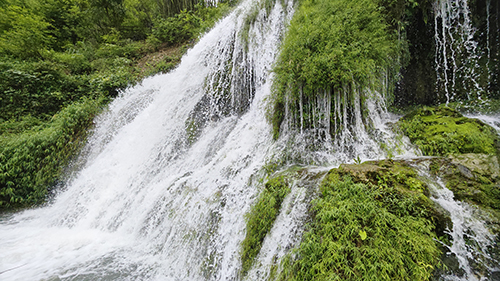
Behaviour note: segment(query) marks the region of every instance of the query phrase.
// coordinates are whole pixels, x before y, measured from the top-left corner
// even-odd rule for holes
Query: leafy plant
[[[283,260],[283,268],[279,280],[429,280],[438,262],[440,252],[435,241],[434,226],[424,215],[409,211],[410,205],[397,204],[421,195],[409,192],[400,192],[389,186],[354,183],[350,176],[341,176],[340,170],[331,170],[320,187],[321,196],[312,202],[312,221],[297,250]],[[385,198],[392,194],[398,195]]]
[[[72,104],[53,117],[50,122],[32,127],[26,131],[14,134],[4,135],[0,138],[0,209],[27,206],[43,202],[48,192],[48,187],[52,186],[61,175],[63,169],[69,162],[71,158],[78,150],[85,139],[88,130],[92,123],[93,118],[100,110],[101,101],[97,100],[85,99],[78,103]]]
[[[242,243],[242,251],[241,255],[242,265],[242,273],[244,276],[251,267],[255,258],[260,251],[265,237],[272,227],[281,207],[282,202],[290,190],[284,176],[280,176],[270,179],[265,185],[265,187],[256,203],[247,215],[247,231],[246,236]]]

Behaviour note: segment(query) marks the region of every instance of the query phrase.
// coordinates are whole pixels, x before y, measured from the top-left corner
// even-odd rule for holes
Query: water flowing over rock
[[[297,112],[286,111],[281,126],[282,135],[274,141],[271,126],[266,118],[273,80],[273,70],[287,25],[294,13],[294,1],[244,0],[197,43],[183,58],[179,66],[168,74],[156,75],[121,93],[95,121],[95,129],[80,157],[68,170],[67,180],[46,206],[0,215],[0,280],[266,280],[277,276],[282,260],[298,247],[312,217],[310,208],[313,200],[319,197],[319,187],[332,167],[342,164],[354,177],[363,172],[358,164],[366,159],[413,158],[422,153],[409,144],[408,138],[393,132],[391,124],[399,118],[387,112],[385,101],[388,87],[385,69],[376,75],[375,87],[370,87],[371,80],[361,87],[355,83],[335,90],[318,90],[319,95],[297,98]],[[448,234],[454,242],[445,247],[455,254],[466,277],[475,276],[468,254],[479,248],[460,246],[472,228],[483,256],[490,255],[488,249],[498,237],[485,231],[484,224],[469,223],[469,203],[455,201],[452,191],[439,185],[429,192],[405,162],[403,178],[386,167],[366,166],[371,178],[360,176],[360,181],[378,182],[377,171],[387,172],[385,182],[396,185],[386,193],[380,193],[375,185],[367,198],[365,186],[354,186],[371,203],[373,217],[380,211],[395,217],[388,209],[406,210],[390,192],[396,190],[419,211],[425,209],[436,210],[428,196],[433,194],[435,203],[443,201],[442,210],[427,215],[417,214],[418,222],[409,227],[427,237],[431,250],[427,260],[435,261],[434,226],[425,221],[433,216],[441,218],[436,232]],[[282,201],[273,225],[262,242],[261,249],[246,275],[242,275],[241,246],[247,227],[247,215],[264,187],[264,181],[277,169],[285,170],[290,191]],[[466,154],[442,161],[458,169],[458,174],[471,181],[480,179],[479,172],[489,168],[496,181],[498,177],[498,162],[489,162],[494,155],[476,156],[489,163],[470,164],[476,160]],[[354,232],[353,248],[370,241],[369,233],[362,230]],[[493,275],[499,271],[493,254],[481,273]],[[440,78],[452,99],[451,80]],[[389,224],[384,230],[391,237],[398,234]],[[444,280],[454,280],[454,273],[444,272]],[[426,267],[424,276],[430,276],[428,265],[416,263],[416,267]],[[453,75],[461,70],[444,67],[446,73]],[[385,205],[379,204],[380,194],[387,195]],[[440,63],[454,65],[446,55]],[[467,35],[471,48],[470,54],[474,53],[474,42]],[[450,216],[454,226],[449,225],[447,213],[459,212]],[[475,81],[476,72],[464,74]],[[462,87],[479,90],[474,83]],[[496,48],[488,44],[491,58]],[[400,181],[413,188],[399,188]],[[418,252],[419,243],[412,243],[413,249]],[[498,117],[491,123],[500,128]],[[451,47],[443,45],[440,50],[445,51]],[[443,36],[442,42],[453,40]]]

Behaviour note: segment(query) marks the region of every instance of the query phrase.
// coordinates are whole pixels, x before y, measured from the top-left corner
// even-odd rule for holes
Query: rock
[[[451,163],[457,166],[457,167],[464,176],[470,179],[473,178],[466,172],[464,168],[473,172],[483,176],[489,177],[493,179],[497,179],[500,175],[500,168],[497,157],[496,155],[484,154],[470,153],[465,154],[458,154],[450,155]]]
[[[466,167],[464,165],[458,164],[457,163],[457,168],[462,175],[469,179],[473,179],[474,178],[474,174]]]

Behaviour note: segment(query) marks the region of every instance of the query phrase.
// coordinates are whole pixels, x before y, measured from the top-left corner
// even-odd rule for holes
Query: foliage
[[[347,92],[357,92],[356,88],[371,88],[380,81],[381,74],[386,72],[388,68],[399,67],[397,56],[399,51],[399,46],[396,35],[388,31],[388,26],[385,22],[379,4],[374,0],[337,0],[331,1],[321,0],[317,1],[303,0],[293,18],[281,49],[281,53],[274,70],[276,74],[273,83],[273,88],[271,121],[276,137],[284,117],[282,112],[284,107],[291,106],[289,110],[297,111],[299,107],[294,105],[303,97],[312,101],[322,91],[341,92],[344,88],[349,88]],[[350,98],[342,97],[348,104]]]
[[[466,118],[456,111],[446,106],[432,108],[427,107],[414,111],[402,118],[398,123],[403,132],[409,137],[411,141],[419,147],[425,155],[441,156],[453,153],[475,153],[496,154],[497,151],[495,143],[497,138],[492,129],[484,124],[479,120]]]
[[[213,20],[219,18],[228,11],[229,5],[222,2],[217,8],[213,7],[207,7],[200,5],[195,5],[193,10],[188,11],[184,10],[174,16],[163,19],[157,19],[154,23],[152,31],[153,36],[163,42],[170,44],[175,44],[193,39],[195,39],[198,35],[207,30],[216,22]]]
[[[48,191],[47,187],[52,186],[61,175],[63,169],[69,162],[71,158],[79,149],[87,134],[87,129],[92,123],[93,118],[100,110],[101,100],[84,99],[67,107],[54,116],[50,122],[43,124],[35,122],[30,128],[22,132],[14,131],[4,132],[0,138],[0,209],[24,206],[43,202]]]
[[[320,187],[321,193],[320,197],[312,202],[313,217],[308,231],[304,234],[301,244],[295,252],[284,259],[280,280],[429,280],[437,264],[440,253],[435,241],[434,226],[427,218],[426,209],[419,207],[420,197],[425,196],[419,192],[404,191],[391,185],[363,183],[355,183],[349,175],[341,176],[342,172],[334,169],[329,173]],[[419,212],[413,211],[415,207],[420,208]]]
[[[135,80],[131,67],[123,66],[123,61],[120,57],[108,59],[103,69],[99,69],[98,60],[89,63],[82,54],[74,54],[59,53],[43,61],[35,62],[10,60],[0,61],[0,91],[4,93],[0,98],[0,106],[2,110],[0,114],[0,120],[7,120],[29,115],[46,120],[63,108],[85,96],[102,97],[110,97],[115,96],[118,90],[124,88]],[[91,74],[85,74],[87,70]]]
[[[192,38],[197,29],[201,27],[201,19],[197,17],[191,13],[186,12],[182,12],[174,17],[170,17],[165,20],[160,21],[154,25],[153,31],[153,35],[161,41],[171,44],[179,42],[185,41]]]
[[[0,4],[0,90],[0,181],[0,208],[19,207],[42,202],[48,190],[62,176],[61,171],[82,144],[93,117],[101,106],[117,95],[119,91],[149,75],[170,70],[177,63],[190,42],[213,25],[217,19],[230,9],[230,3],[225,3],[217,7],[198,5],[170,18],[157,9],[161,1],[117,0],[2,0]],[[177,47],[168,48],[153,35],[154,23],[180,22],[181,28],[175,36],[165,41]],[[163,49],[157,60],[145,62],[157,49]],[[182,1],[168,1],[171,5]]]
[[[270,231],[279,212],[282,203],[287,194],[291,191],[283,175],[271,179],[265,184],[265,188],[262,192],[257,202],[252,208],[250,212],[247,216],[247,231],[246,236],[242,243],[242,251],[241,255],[242,263],[242,274],[244,275],[251,267],[255,258],[259,253],[266,234]]]
[[[43,17],[24,7],[16,5],[9,5],[4,7],[0,7],[0,13],[3,17],[0,17],[0,54],[12,55],[23,58],[35,56],[35,57],[39,56],[41,50],[47,47],[53,38],[50,36],[49,31],[50,24]]]

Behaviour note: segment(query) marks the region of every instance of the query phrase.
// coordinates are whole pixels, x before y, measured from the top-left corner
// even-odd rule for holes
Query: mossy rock
[[[492,128],[479,120],[465,117],[455,110],[445,106],[438,107],[426,107],[413,111],[402,118],[397,124],[404,134],[408,136],[411,141],[421,149],[424,155],[431,156],[445,156],[451,154],[478,153],[494,155],[498,155],[498,136]]]
[[[426,195],[428,186],[418,178],[414,170],[401,161],[370,161],[362,164],[345,164],[328,172],[320,186],[320,196],[311,203],[311,222],[297,251],[283,260],[283,270],[278,280],[430,280],[441,256],[441,250],[436,240],[440,236],[436,233],[438,220],[442,220],[441,232],[445,229],[446,214],[440,219],[434,204]]]
[[[500,220],[500,170],[496,155],[480,154],[461,154],[459,155],[451,155],[445,158],[432,158],[430,166],[432,173],[442,178],[447,188],[453,191],[456,200],[465,201],[473,204],[481,208],[489,210]]]

